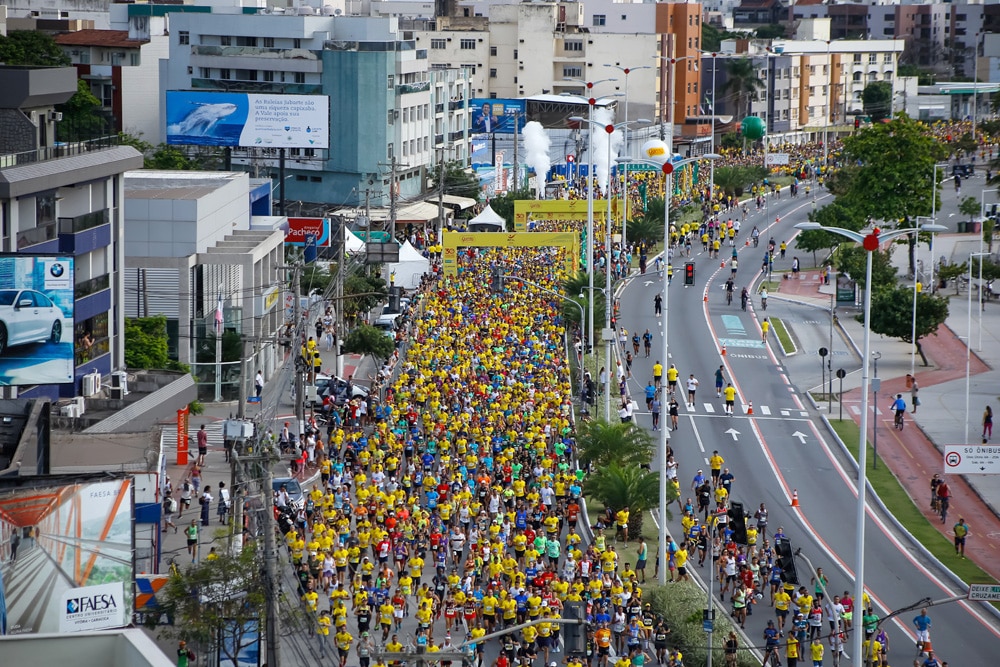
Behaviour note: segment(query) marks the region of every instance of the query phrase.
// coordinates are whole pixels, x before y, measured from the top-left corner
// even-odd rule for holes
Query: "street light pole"
[[[982,263],[982,257],[988,253],[970,253],[968,264],[968,271],[969,279],[968,290],[967,335],[966,342],[967,346],[966,361],[966,373],[965,396],[966,409],[963,442],[963,444],[969,444],[970,396],[971,364],[972,300],[972,262],[974,257],[979,257],[981,267]]]
[[[831,59],[831,41],[827,39],[827,55],[826,64],[828,68],[828,74],[826,78],[826,109],[824,129],[823,148],[823,175],[826,176],[828,165],[828,130],[831,120],[830,111],[831,89],[832,87],[830,82],[833,75],[833,65]]]
[[[627,67],[623,67],[609,64],[605,64],[606,67],[616,69],[623,73],[624,79],[624,121],[629,122],[628,102],[629,102],[628,88],[629,74],[634,71],[651,68],[651,66]],[[622,249],[626,248],[627,242],[626,230],[628,218],[628,163],[623,163],[623,181],[624,185],[622,231]],[[627,124],[623,130],[625,151],[627,157],[631,157],[629,143]]]
[[[667,535],[668,515],[666,461],[666,456],[669,433],[665,422],[660,423],[659,461],[659,521],[660,525],[658,549],[659,566],[659,583],[665,586],[667,567]],[[663,320],[661,363],[663,370],[661,377],[659,390],[662,401],[661,414],[666,413],[666,403],[668,399],[666,377],[669,366],[669,277],[664,266],[661,292]],[[707,154],[699,157],[686,159],[673,163],[668,159],[662,163],[651,160],[636,160],[636,162],[659,167],[664,175],[665,194],[669,192],[671,175],[675,168],[679,168],[703,159],[716,160],[722,156],[715,154]],[[664,196],[664,257],[668,255],[670,244],[669,196]]]
[[[935,225],[891,230],[882,232],[877,228],[865,235],[855,231],[837,227],[829,227],[813,222],[805,222],[794,225],[799,230],[824,230],[862,244],[866,252],[866,274],[864,304],[864,320],[862,392],[862,406],[860,424],[860,439],[857,458],[858,464],[856,522],[856,537],[855,604],[860,608],[864,598],[864,572],[866,497],[867,492],[866,472],[867,435],[869,404],[869,369],[872,356],[871,343],[871,307],[873,254],[882,244],[903,236],[921,231],[944,231],[943,227]],[[852,655],[861,656],[863,632],[852,633]]]
[[[916,328],[917,314],[918,284],[919,264],[918,260],[919,248],[919,234],[914,245],[914,265],[913,288],[913,301],[911,331],[911,376],[915,376],[915,357],[917,348],[916,341]],[[917,216],[916,221],[919,228],[921,220],[933,220],[933,217],[923,216]],[[933,232],[931,235],[931,248],[933,248]],[[933,264],[933,255],[930,256]]]

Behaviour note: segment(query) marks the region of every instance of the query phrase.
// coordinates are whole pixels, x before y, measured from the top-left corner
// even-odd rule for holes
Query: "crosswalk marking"
[[[762,415],[770,415],[771,411],[769,407],[767,406],[760,406],[760,411]]]
[[[860,408],[856,405],[850,405],[849,408],[854,414],[860,414]]]
[[[786,410],[781,410],[780,412],[781,416],[789,416],[790,414],[790,412]]]
[[[804,411],[800,411],[800,416],[805,417],[809,416],[808,415],[808,412]]]
[[[704,408],[705,412],[710,413],[714,413],[715,410],[713,405],[710,403],[704,403]]]

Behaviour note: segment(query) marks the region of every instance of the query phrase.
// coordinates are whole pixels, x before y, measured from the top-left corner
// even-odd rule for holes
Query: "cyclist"
[[[727,304],[731,304],[735,287],[732,277],[726,281],[725,286],[727,298]]]
[[[749,300],[749,292],[746,286],[744,286],[741,293],[741,306],[743,311],[746,311],[747,307],[747,304]]]
[[[946,481],[942,481],[937,487],[937,494],[938,504],[943,523],[945,522],[950,499],[950,488]]]
[[[774,658],[776,664],[780,664],[779,649],[779,639],[783,634],[774,627],[774,621],[769,619],[767,622],[767,627],[762,634],[765,641],[765,653],[762,665],[767,665],[770,658]]]
[[[754,247],[757,247],[759,242],[759,235],[760,233],[758,228],[755,224],[751,232],[751,236],[753,243]]]
[[[760,296],[761,306],[762,310],[766,310],[767,304],[768,295],[766,287],[762,287],[760,290]]]
[[[906,403],[901,394],[898,394],[892,404],[892,408],[895,412],[894,424],[898,427],[902,425],[904,415],[906,411]]]

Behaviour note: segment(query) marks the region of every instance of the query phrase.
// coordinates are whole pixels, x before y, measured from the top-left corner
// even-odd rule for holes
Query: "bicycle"
[[[731,305],[732,303],[733,295],[732,291],[728,290],[726,290],[727,305]]]
[[[902,431],[904,426],[904,420],[902,411],[897,410],[895,414],[894,421],[894,426],[897,430]]]
[[[944,497],[939,499],[940,514],[942,522],[945,524],[948,511],[950,498],[948,497]]]

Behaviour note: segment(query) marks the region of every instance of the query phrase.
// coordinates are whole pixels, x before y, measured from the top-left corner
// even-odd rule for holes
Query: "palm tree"
[[[764,87],[764,83],[759,76],[755,64],[751,58],[744,57],[737,59],[728,59],[726,65],[727,80],[723,87],[723,92],[734,95],[739,101],[737,111],[741,108],[746,108],[746,116],[751,115],[751,102],[756,98],[757,92]]]
[[[632,422],[624,423],[610,423],[599,418],[582,424],[579,428],[577,437],[579,458],[599,468],[611,464],[649,466],[653,452],[653,443],[649,433]]]
[[[628,239],[634,241],[647,247],[651,247],[663,240],[663,229],[662,200],[658,200],[662,203],[658,211],[658,215],[651,215],[651,210],[647,212],[635,217],[628,225],[627,229]]]
[[[562,293],[575,302],[583,306],[585,314],[590,306],[589,283],[589,276],[584,272],[580,272],[564,281],[561,287]],[[602,314],[605,312],[605,299],[603,291],[598,291],[595,287],[605,285],[604,273],[602,272],[594,275],[594,312]],[[562,311],[564,319],[571,325],[579,325],[580,310],[574,305],[564,301]]]
[[[584,488],[587,495],[602,503],[613,514],[626,507],[630,510],[629,523],[629,535],[633,537],[641,536],[643,517],[648,510],[658,506],[658,494],[659,474],[641,467],[637,464],[624,464],[613,462],[599,468],[588,476]],[[668,505],[676,499],[676,493],[672,499],[668,494]]]

